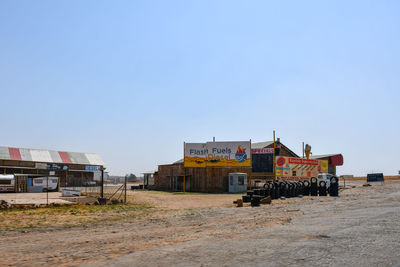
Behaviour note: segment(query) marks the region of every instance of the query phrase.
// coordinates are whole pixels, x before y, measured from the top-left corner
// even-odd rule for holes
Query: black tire
[[[319,193],[319,196],[327,196],[327,190],[326,183],[325,181],[321,181],[320,180],[318,189]]]
[[[243,196],[242,195],[242,199],[244,203],[247,203],[251,201],[251,197],[247,195]]]

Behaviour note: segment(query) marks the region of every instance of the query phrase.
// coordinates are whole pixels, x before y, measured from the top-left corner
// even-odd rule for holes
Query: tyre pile
[[[246,195],[242,196],[243,203],[251,203],[251,206],[260,206],[260,201],[267,197],[271,197],[271,199],[288,198],[308,196],[327,196],[328,194],[332,197],[337,197],[339,194],[339,182],[337,177],[332,177],[330,181],[330,185],[328,189],[325,181],[318,182],[317,178],[313,177],[309,180],[300,181],[294,182],[287,182],[283,181],[277,182],[269,182],[265,184],[263,188],[257,188],[252,190],[248,190]]]

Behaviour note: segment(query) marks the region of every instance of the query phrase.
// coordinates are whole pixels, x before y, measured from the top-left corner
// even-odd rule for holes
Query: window
[[[56,179],[52,179],[52,183],[57,183],[59,181]]]
[[[230,176],[230,185],[233,185],[233,178],[234,177]]]
[[[292,176],[296,176],[297,175],[296,171],[292,171]]]
[[[11,180],[0,180],[0,184],[5,185],[10,185],[11,184]]]
[[[238,179],[238,185],[244,185],[244,176],[239,176]]]

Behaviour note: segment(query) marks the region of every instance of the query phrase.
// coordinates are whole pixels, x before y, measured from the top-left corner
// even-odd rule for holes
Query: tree
[[[126,174],[125,177],[127,178],[127,182],[136,182],[137,180],[137,179],[136,175],[135,175],[131,173],[132,174]]]

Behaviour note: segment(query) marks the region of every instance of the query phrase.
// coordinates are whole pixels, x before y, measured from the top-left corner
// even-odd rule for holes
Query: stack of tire
[[[339,182],[338,178],[334,176],[330,180],[329,195],[332,197],[338,197],[339,195]]]
[[[272,188],[273,187],[272,182],[268,182],[264,185],[265,193],[266,198],[267,196],[271,196]]]
[[[306,180],[304,181],[303,182],[303,195],[305,196],[309,196],[310,194],[310,181]]]
[[[242,196],[243,203],[247,203],[251,202],[251,199],[254,193],[254,191],[253,190],[249,190],[248,189],[247,194],[248,195]]]
[[[332,177],[330,181],[330,185],[328,189],[325,181],[318,181],[317,177],[313,177],[309,180],[294,182],[287,182],[283,181],[279,182],[267,182],[263,188],[257,188],[253,190],[248,190],[246,195],[241,197],[244,203],[251,203],[251,206],[260,206],[260,200],[264,198],[269,196],[273,199],[278,199],[282,197],[289,198],[303,196],[327,196],[328,194],[333,197],[337,197],[339,192],[339,185],[337,177]]]
[[[280,191],[281,197],[283,196],[287,198],[288,192],[288,185],[287,183],[282,181],[282,182],[279,183],[280,187]]]
[[[318,196],[318,182],[316,177],[312,177],[310,180],[310,195],[313,196]]]
[[[260,202],[263,197],[260,195],[253,195],[251,198],[251,206],[254,207],[260,206]]]
[[[302,181],[298,181],[297,184],[298,192],[297,190],[297,195],[298,197],[303,196],[304,196],[304,183]]]
[[[327,196],[327,186],[325,181],[320,181],[318,185],[318,192],[319,196]]]

